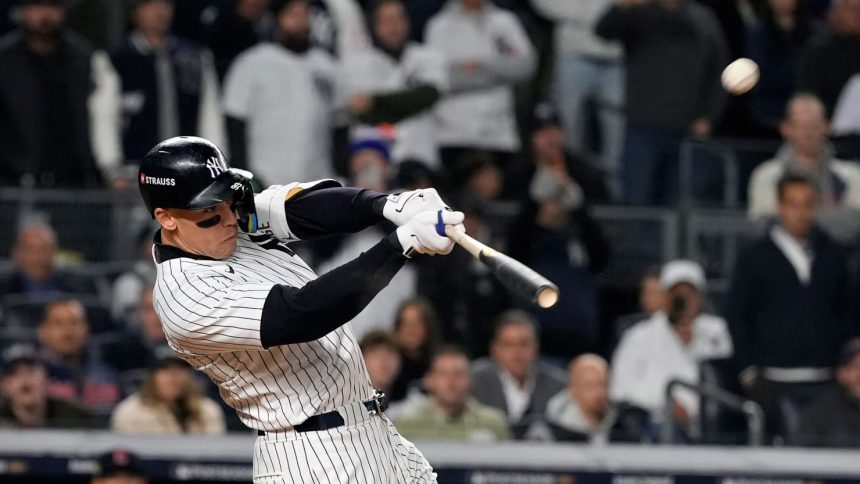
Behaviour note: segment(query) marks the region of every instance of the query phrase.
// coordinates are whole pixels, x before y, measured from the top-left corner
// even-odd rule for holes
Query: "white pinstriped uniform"
[[[424,457],[412,444],[401,437],[386,417],[370,416],[360,401],[369,400],[374,393],[356,339],[348,323],[314,342],[262,348],[260,337],[260,322],[266,297],[274,284],[300,287],[316,277],[315,273],[282,242],[265,236],[251,236],[239,233],[236,251],[224,260],[198,259],[186,256],[167,259],[158,264],[154,303],[169,343],[183,359],[199,370],[205,372],[218,387],[221,396],[250,428],[267,431],[267,435],[256,438],[254,457],[254,483],[434,483],[435,475]],[[289,429],[311,416],[338,410],[347,425],[323,431],[298,433]]]

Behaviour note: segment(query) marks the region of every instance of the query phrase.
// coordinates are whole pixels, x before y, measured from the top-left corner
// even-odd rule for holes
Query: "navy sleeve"
[[[391,280],[406,260],[395,234],[391,234],[352,261],[340,266],[299,288],[283,285],[275,285],[270,291],[264,304],[260,327],[260,339],[264,348],[280,345],[307,342],[320,338],[354,318]]]
[[[349,187],[333,187],[302,191],[285,202],[285,213],[290,228],[301,240],[308,240],[334,234],[354,233],[384,221],[383,210],[387,195],[372,190]]]

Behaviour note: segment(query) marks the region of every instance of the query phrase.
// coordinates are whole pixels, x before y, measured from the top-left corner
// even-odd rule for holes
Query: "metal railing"
[[[764,441],[764,414],[762,408],[756,403],[733,394],[711,384],[692,384],[675,378],[666,387],[665,393],[667,403],[664,410],[664,417],[661,429],[661,444],[674,444],[675,436],[675,426],[676,422],[673,407],[670,403],[673,399],[675,388],[681,387],[696,393],[701,397],[705,397],[717,403],[721,406],[741,413],[746,417],[748,434],[748,446],[762,446]]]

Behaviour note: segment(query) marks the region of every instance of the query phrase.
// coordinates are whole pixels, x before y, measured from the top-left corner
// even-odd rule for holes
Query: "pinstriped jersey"
[[[169,251],[174,257],[160,257],[154,294],[154,307],[161,321],[169,343],[182,359],[206,374],[218,387],[220,395],[239,415],[244,424],[254,429],[270,431],[290,428],[313,416],[356,401],[368,399],[373,393],[358,344],[348,322],[316,341],[263,348],[260,339],[260,323],[265,301],[272,287],[277,284],[301,287],[318,276],[286,244],[270,237],[239,233],[235,252],[227,259],[217,260],[195,256],[176,250]],[[161,246],[165,252],[174,248]]]

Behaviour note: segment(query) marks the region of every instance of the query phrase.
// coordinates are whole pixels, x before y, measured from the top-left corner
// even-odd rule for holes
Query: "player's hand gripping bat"
[[[559,293],[558,287],[541,275],[532,269],[512,258],[491,248],[466,234],[458,231],[452,225],[444,225],[444,232],[449,238],[462,247],[487,267],[508,289],[544,309],[552,307],[558,301]],[[441,225],[436,228],[438,232]]]

